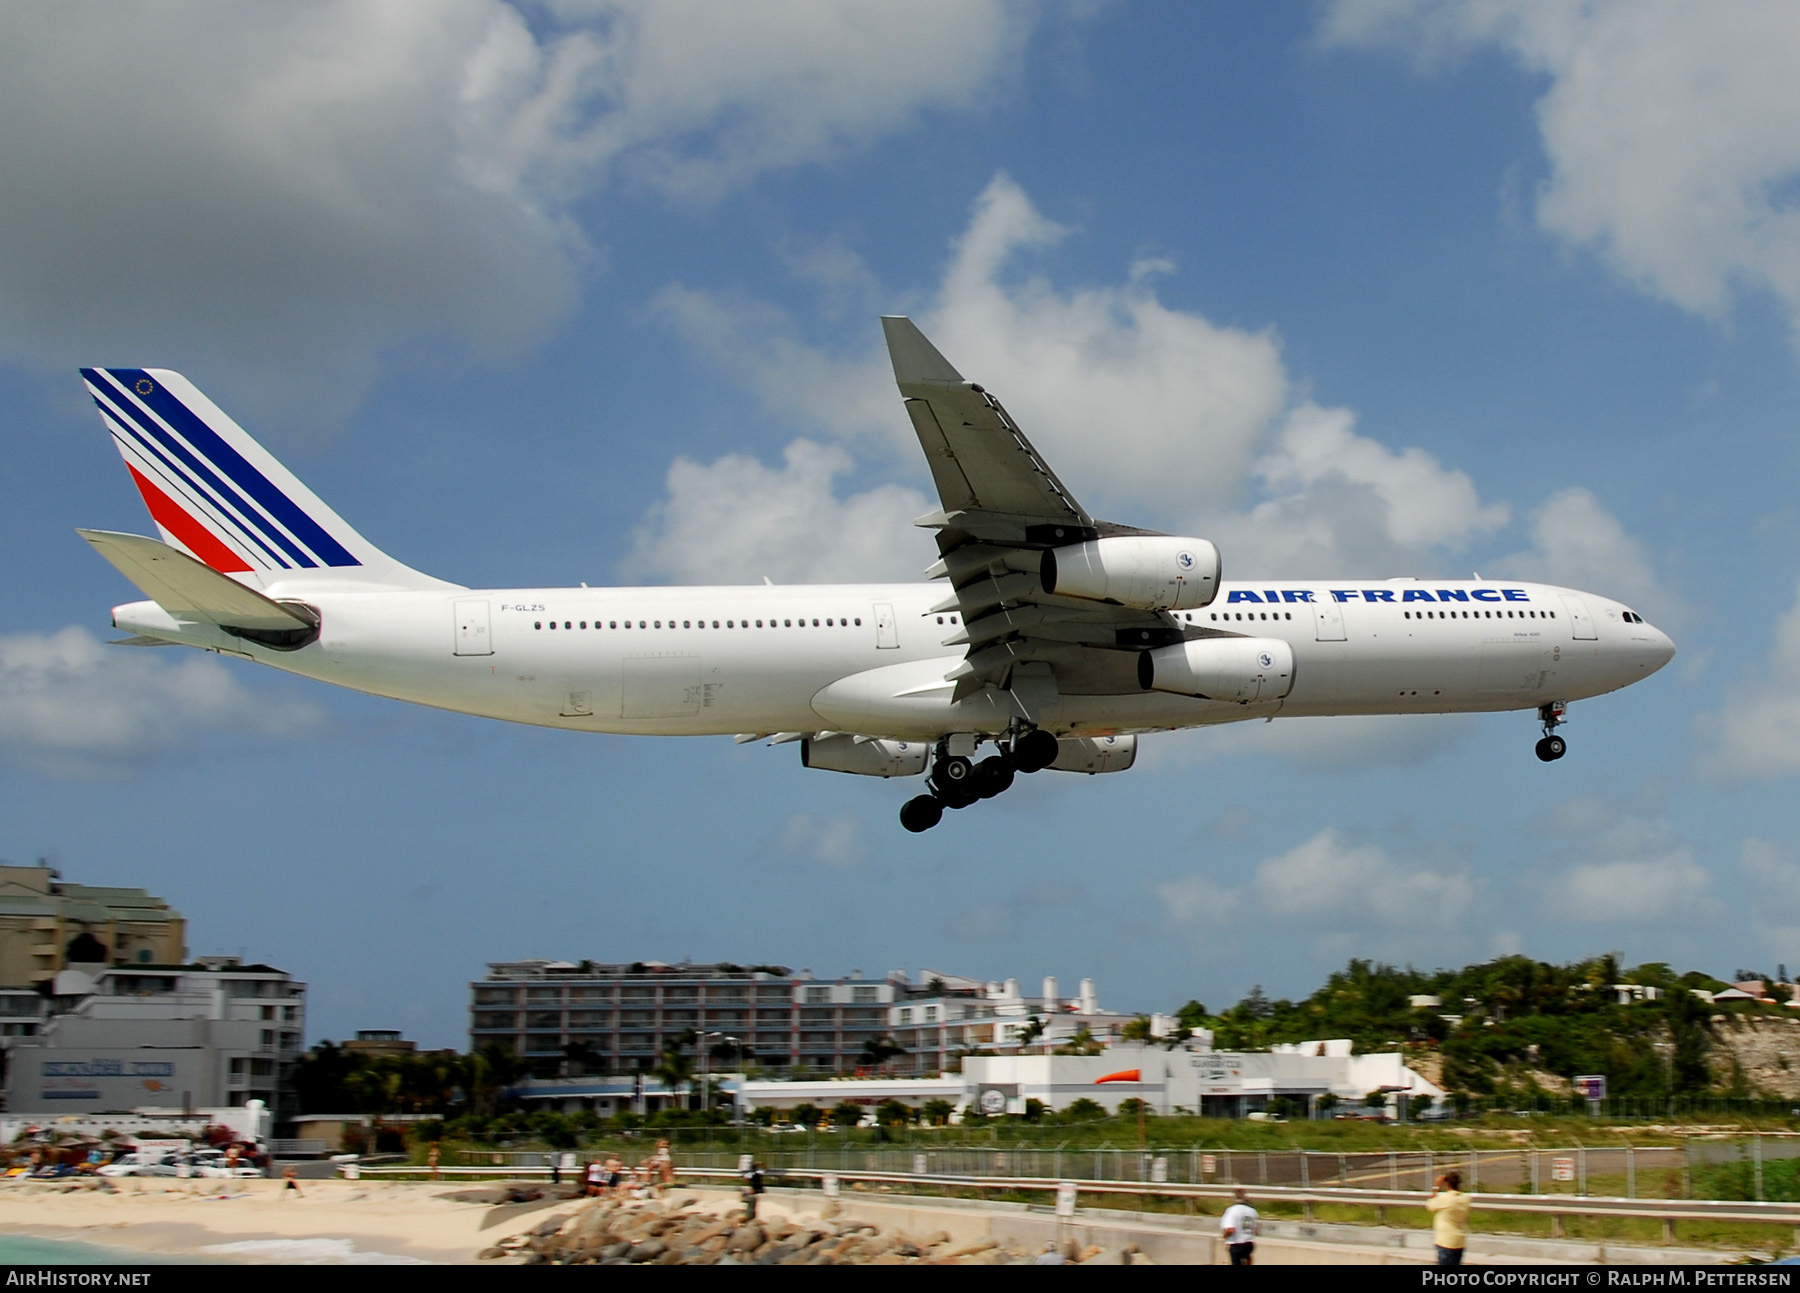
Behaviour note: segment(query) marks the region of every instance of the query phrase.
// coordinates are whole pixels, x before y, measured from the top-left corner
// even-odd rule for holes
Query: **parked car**
[[[140,1176],[173,1177],[178,1175],[179,1157],[170,1153],[140,1154],[136,1152],[127,1152],[111,1163],[101,1166],[98,1170],[99,1175],[111,1177]]]

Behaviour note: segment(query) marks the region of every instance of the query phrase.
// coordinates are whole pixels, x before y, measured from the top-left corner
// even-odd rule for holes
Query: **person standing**
[[[745,1183],[742,1190],[746,1213],[746,1223],[755,1219],[760,1196],[764,1191],[764,1178],[760,1163],[753,1159],[742,1175]]]
[[[1470,1196],[1460,1191],[1460,1174],[1454,1170],[1438,1176],[1426,1204],[1427,1209],[1432,1215],[1438,1267],[1459,1267],[1463,1259],[1472,1200]]]
[[[1253,1266],[1254,1241],[1259,1215],[1249,1204],[1245,1190],[1237,1189],[1232,1203],[1221,1216],[1221,1234],[1228,1248],[1231,1266]]]

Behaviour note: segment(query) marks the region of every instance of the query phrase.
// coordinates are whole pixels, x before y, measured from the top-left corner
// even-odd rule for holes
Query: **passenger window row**
[[[659,619],[652,621],[639,620],[634,623],[629,620],[593,621],[591,627],[595,629],[677,629],[705,629],[710,626],[706,620],[663,621]],[[727,629],[791,627],[821,627],[821,620],[801,618],[796,620],[791,618],[778,621],[774,619],[749,621],[726,620],[722,626]],[[823,622],[823,627],[839,627],[862,626],[862,618],[828,617]],[[572,621],[560,621],[560,628],[566,630],[591,628],[588,620]],[[553,620],[534,622],[534,630],[558,630],[559,622]],[[721,629],[721,622],[713,619],[710,623],[711,629]]]
[[[1473,618],[1556,618],[1555,613],[1551,611],[1540,612],[1534,611],[1486,611],[1478,610],[1473,612]],[[1416,612],[1402,612],[1407,619],[1456,619],[1459,615],[1457,611],[1444,612],[1422,611]],[[1460,618],[1471,618],[1472,612],[1465,610],[1460,612]]]
[[[1249,619],[1253,621],[1260,619],[1266,621],[1272,618],[1278,621],[1285,619],[1291,621],[1293,617],[1291,612],[1236,612],[1234,618],[1238,621],[1244,621],[1247,613]],[[1215,612],[1210,614],[1213,621],[1219,621],[1222,614],[1224,621],[1233,621],[1234,612]],[[1187,621],[1192,622],[1193,617],[1191,613],[1186,616]]]

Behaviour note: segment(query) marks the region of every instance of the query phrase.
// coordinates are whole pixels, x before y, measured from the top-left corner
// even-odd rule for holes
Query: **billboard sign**
[[[106,1050],[18,1047],[10,1055],[9,1107],[12,1112],[119,1112],[141,1107],[176,1108],[212,1104],[213,1085],[204,1070],[206,1052],[199,1048],[125,1048]]]

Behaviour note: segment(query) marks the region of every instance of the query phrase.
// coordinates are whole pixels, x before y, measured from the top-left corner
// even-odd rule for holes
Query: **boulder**
[[[749,1224],[738,1228],[733,1232],[728,1244],[729,1249],[735,1252],[751,1252],[760,1247],[766,1240],[766,1235],[760,1227],[754,1224]]]
[[[667,1250],[667,1246],[660,1239],[650,1238],[631,1246],[628,1255],[629,1259],[633,1264],[650,1262],[659,1257]]]

